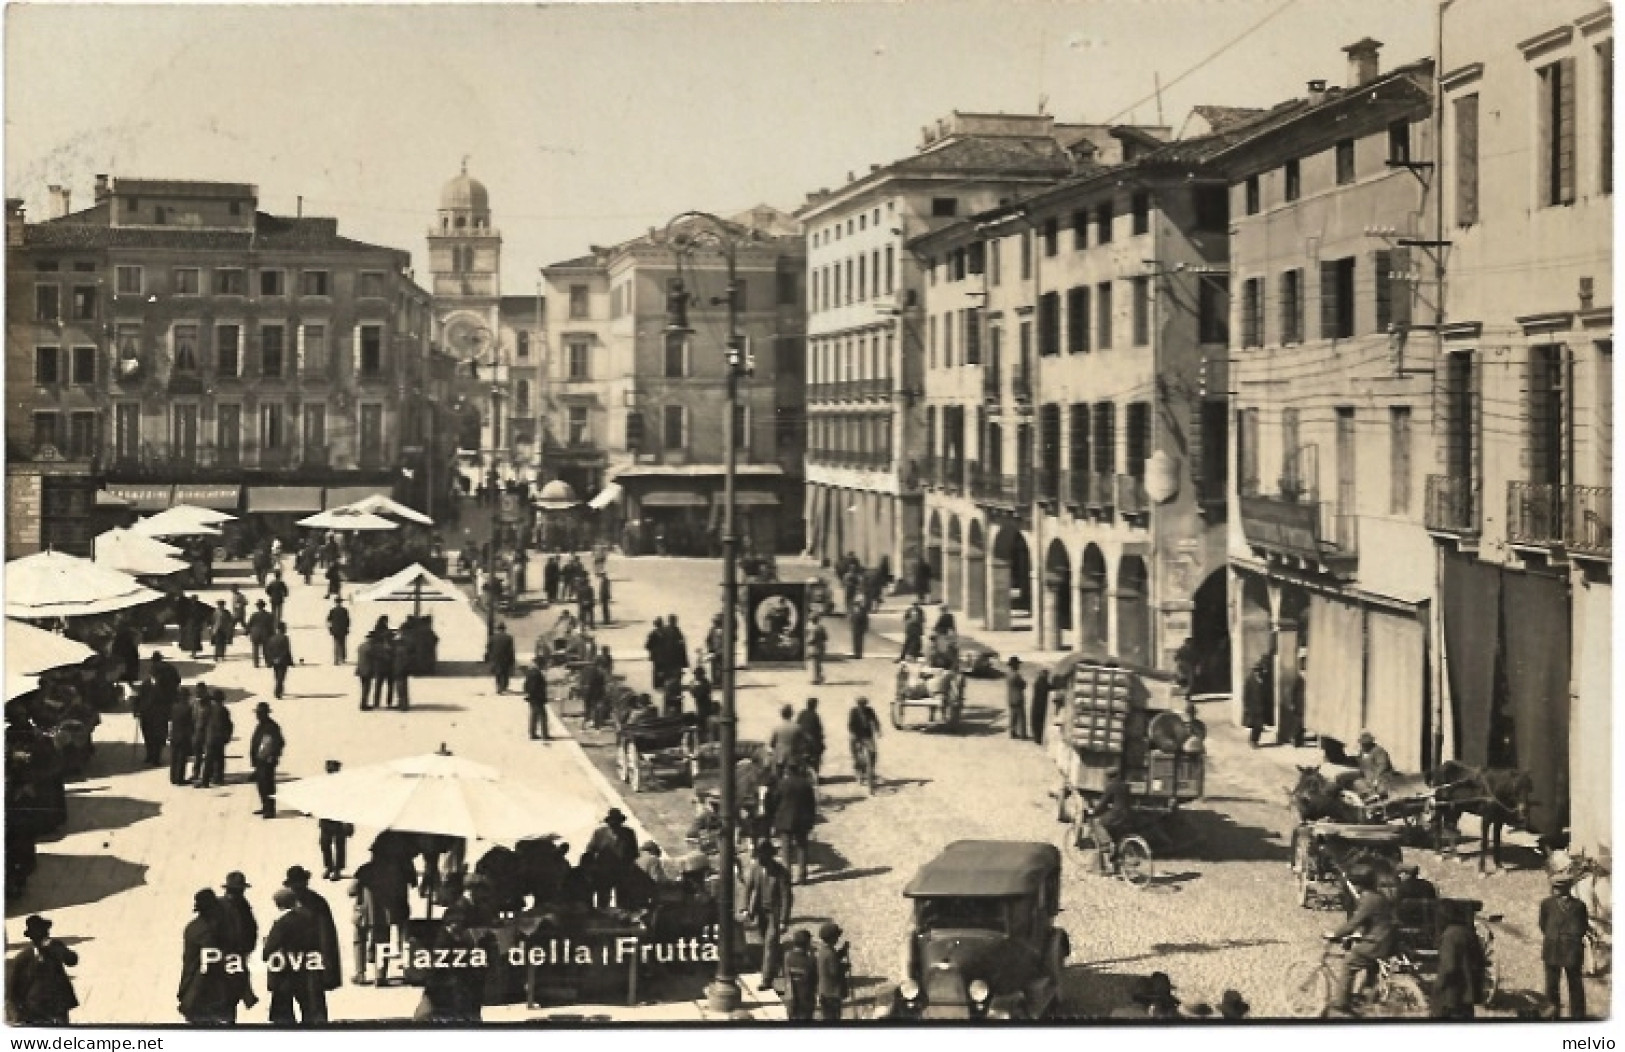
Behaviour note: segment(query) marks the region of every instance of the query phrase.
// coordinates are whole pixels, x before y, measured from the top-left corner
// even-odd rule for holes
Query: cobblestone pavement
[[[28,913],[51,914],[58,934],[78,950],[79,1021],[171,1022],[190,893],[238,868],[248,873],[263,929],[272,917],[268,899],[287,864],[317,862],[314,822],[303,817],[259,821],[242,754],[253,719],[244,698],[269,693],[269,672],[252,668],[241,641],[224,665],[182,663],[183,676],[230,689],[237,726],[227,787],[208,791],[170,787],[163,772],[142,768],[129,715],[107,717],[89,778],[70,786],[70,827],[42,848],[41,866],[27,893],[7,908],[7,941],[16,943]],[[1073,938],[1063,1008],[1072,1017],[1099,1016],[1125,1004],[1130,983],[1156,969],[1169,973],[1185,1002],[1216,1001],[1227,986],[1239,988],[1261,1016],[1285,1013],[1280,978],[1288,964],[1318,956],[1318,934],[1337,919],[1298,908],[1287,864],[1290,817],[1283,803],[1293,761],[1313,762],[1310,752],[1275,748],[1251,751],[1213,704],[1206,797],[1190,813],[1205,839],[1193,857],[1160,860],[1157,885],[1141,892],[1065,863],[1061,921]],[[872,635],[867,659],[832,661],[820,696],[829,742],[823,823],[816,829],[810,882],[797,890],[797,925],[836,918],[852,941],[857,982],[854,1015],[899,975],[909,913],[900,891],[918,867],[954,838],[1057,840],[1054,766],[1040,748],[1004,735],[1002,682],[972,681],[965,727],[958,733],[887,729],[881,743],[882,787],[871,799],[852,782],[844,731],[847,710],[860,692],[883,704],[890,696],[896,646]],[[470,610],[436,608],[444,675],[415,682],[411,713],[356,713],[352,667],[331,668],[319,582],[309,589],[295,582],[288,617],[300,666],[290,674],[290,696],[275,707],[289,740],[284,777],[313,776],[330,756],[354,766],[447,745],[519,779],[571,770],[583,755],[605,776],[592,791],[609,800],[612,758],[607,735],[545,747],[525,740],[523,701],[498,695],[477,665],[484,627]],[[649,684],[642,644],[653,617],[676,613],[693,646],[720,603],[717,561],[615,557],[611,560],[616,620],[599,633],[635,686]],[[1539,873],[1525,869],[1479,881],[1472,867],[1414,854],[1445,894],[1483,898],[1489,911],[1506,914],[1496,942],[1503,988],[1518,994],[1541,986],[1534,916],[1545,887]],[[740,673],[740,738],[765,738],[783,702],[799,704],[810,692],[804,670],[751,668]],[[626,810],[669,849],[678,849],[692,809],[686,790],[624,792]],[[418,991],[345,986],[332,1000],[335,1019],[396,1019],[410,1016]],[[547,612],[508,618],[524,655]],[[875,620],[879,636],[894,632],[904,603],[891,599]],[[323,884],[344,931],[349,913],[342,884]],[[700,1019],[699,1007],[674,995],[670,1019]],[[359,630],[380,613],[401,616],[397,607],[356,611]],[[848,634],[837,618],[831,652],[846,653]],[[1607,1005],[1607,986],[1595,985],[1593,1005]],[[647,1007],[625,1018],[650,1018],[663,1010]],[[1016,638],[995,642],[1005,653],[1020,646]],[[805,569],[784,561],[788,579]]]
[[[858,1011],[900,973],[909,911],[900,891],[919,867],[951,840],[966,838],[1060,840],[1053,794],[1060,780],[1046,752],[1030,742],[1011,740],[1005,731],[1002,681],[971,680],[965,728],[958,733],[887,728],[880,746],[883,787],[870,799],[853,782],[844,729],[847,711],[860,693],[883,705],[890,697],[903,599],[892,598],[874,620],[880,636],[871,635],[866,659],[831,662],[824,687],[810,688],[805,672],[797,668],[741,669],[738,696],[741,740],[761,740],[772,730],[779,705],[817,694],[826,729],[825,812],[815,836],[809,882],[796,894],[796,924],[836,919],[852,941]],[[1315,751],[1276,747],[1250,750],[1219,701],[1202,704],[1211,735],[1205,798],[1190,809],[1189,819],[1202,841],[1184,857],[1160,859],[1156,884],[1144,890],[1085,872],[1072,857],[1066,860],[1061,919],[1074,948],[1063,993],[1066,1015],[1098,1017],[1126,1004],[1133,981],[1156,970],[1168,972],[1185,1003],[1217,1003],[1225,988],[1238,988],[1260,1016],[1288,1015],[1281,977],[1289,964],[1319,959],[1319,934],[1341,922],[1341,914],[1300,909],[1288,863],[1293,818],[1285,805],[1295,763],[1314,763]],[[1473,864],[1437,858],[1430,850],[1406,850],[1448,896],[1477,898],[1505,919],[1494,926],[1502,990],[1495,1014],[1509,1014],[1542,984],[1535,914],[1546,887],[1541,872],[1526,867],[1481,880]],[[603,632],[635,687],[649,686],[641,644],[654,616],[677,613],[692,646],[720,604],[716,561],[642,559],[620,562],[619,609],[646,614]],[[667,845],[678,843],[691,815],[691,794],[675,787],[626,795],[638,815]],[[613,778],[611,738],[585,735],[583,746],[600,769]],[[1004,652],[1044,659],[1013,633],[986,640]],[[832,624],[831,653],[849,653],[844,620]],[[781,577],[800,580],[811,568],[783,559]],[[1508,861],[1533,867],[1532,851],[1508,847]],[[1590,989],[1596,1012],[1609,1003],[1605,983]]]

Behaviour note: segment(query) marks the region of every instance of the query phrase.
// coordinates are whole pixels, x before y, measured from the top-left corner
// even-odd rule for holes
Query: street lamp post
[[[719,250],[726,264],[727,347],[726,380],[727,407],[724,419],[724,503],[722,527],[723,577],[723,608],[721,677],[722,705],[719,721],[722,828],[719,847],[718,932],[718,963],[715,979],[708,991],[709,1008],[718,1014],[736,1011],[742,1001],[735,969],[734,906],[738,804],[735,793],[734,772],[737,737],[735,647],[737,604],[737,538],[735,534],[736,416],[739,376],[749,368],[738,330],[737,250],[740,244],[753,240],[756,232],[703,211],[687,211],[669,220],[662,240],[671,245],[678,257],[705,246]],[[690,335],[686,314],[688,295],[679,278],[668,302],[668,335]]]

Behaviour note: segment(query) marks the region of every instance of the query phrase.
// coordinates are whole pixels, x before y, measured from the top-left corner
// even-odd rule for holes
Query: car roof
[[[1058,872],[1060,865],[1060,852],[1054,845],[1038,842],[963,840],[948,845],[937,857],[920,868],[903,892],[906,897],[1007,897],[1028,895],[1036,892],[1051,873]]]

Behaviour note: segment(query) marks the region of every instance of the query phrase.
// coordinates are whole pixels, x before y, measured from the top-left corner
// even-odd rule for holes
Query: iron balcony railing
[[[1565,546],[1574,553],[1611,559],[1612,527],[1612,487],[1572,486],[1567,488],[1564,540]]]
[[[1510,543],[1554,548],[1562,545],[1562,486],[1510,480],[1508,484],[1507,536]]]
[[[1515,544],[1552,548],[1564,548],[1576,554],[1611,558],[1611,487],[1561,485],[1511,481],[1508,485],[1508,541]]]
[[[1464,535],[1477,535],[1480,531],[1480,492],[1479,479],[1447,475],[1428,475],[1426,482],[1426,502],[1424,512],[1424,526],[1431,531]]]

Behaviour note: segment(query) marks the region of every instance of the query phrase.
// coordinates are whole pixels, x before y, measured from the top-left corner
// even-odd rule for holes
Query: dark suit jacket
[[[302,966],[308,953],[321,951],[321,941],[317,917],[303,905],[298,904],[282,913],[273,924],[265,938],[263,957],[269,962],[273,953],[281,952],[284,963],[280,969],[269,971],[268,987],[273,993],[298,990],[322,973],[290,968],[286,962],[297,958]]]
[[[324,965],[322,980],[324,989],[329,990],[337,989],[342,984],[341,953],[337,930],[330,907],[323,896],[307,887],[302,889],[295,889],[300,904],[312,914],[318,937],[318,949],[322,953]]]
[[[233,1001],[223,963],[213,963],[206,970],[201,963],[203,949],[223,949],[211,922],[202,916],[196,916],[188,923],[183,933],[183,956],[181,980],[177,995],[180,1013],[189,1020],[210,1020],[226,1018]]]
[[[488,662],[495,671],[511,671],[516,663],[515,648],[513,638],[505,632],[499,632],[492,636],[488,646]]]

